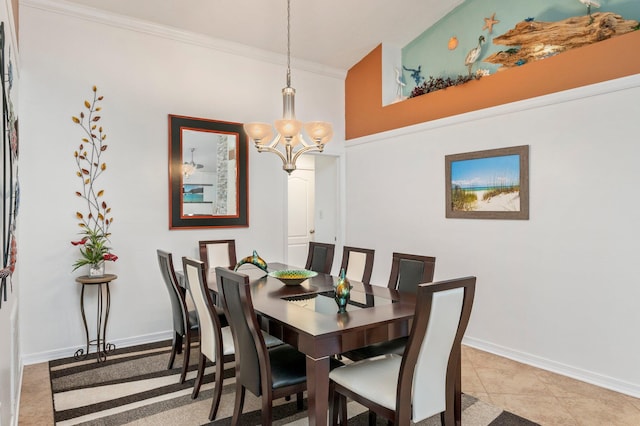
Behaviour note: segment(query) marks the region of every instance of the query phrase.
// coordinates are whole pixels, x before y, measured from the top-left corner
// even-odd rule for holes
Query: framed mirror
[[[235,123],[173,115],[169,115],[169,169],[170,229],[210,227],[248,227],[248,142],[241,123]]]

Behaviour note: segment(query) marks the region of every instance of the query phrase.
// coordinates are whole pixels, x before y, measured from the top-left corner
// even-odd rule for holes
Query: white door
[[[308,161],[301,161],[304,157],[299,158],[296,170],[292,172],[288,179],[288,258],[287,263],[293,266],[304,267],[306,262],[309,241],[312,241],[315,231],[314,225],[315,177],[315,172],[313,168],[313,157],[307,156]]]

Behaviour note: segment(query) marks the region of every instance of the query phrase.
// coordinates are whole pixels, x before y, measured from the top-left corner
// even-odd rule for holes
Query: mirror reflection
[[[169,229],[189,229],[205,227],[248,227],[248,172],[247,168],[248,142],[241,123],[229,122],[174,115],[169,115]]]
[[[237,212],[237,150],[238,140],[237,135],[183,128],[181,132],[182,148],[182,216],[235,216]]]

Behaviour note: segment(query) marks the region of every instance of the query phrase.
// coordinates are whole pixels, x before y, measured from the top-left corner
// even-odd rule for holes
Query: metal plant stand
[[[90,352],[90,346],[96,346],[96,352],[97,362],[106,362],[107,354],[115,349],[115,345],[110,343],[106,343],[106,329],[109,315],[110,305],[110,293],[109,286],[110,282],[116,279],[118,275],[110,274],[106,274],[100,277],[81,276],[76,278],[76,282],[82,285],[80,300],[80,304],[86,339],[86,348],[81,348],[76,351],[74,355],[74,359],[86,359]],[[96,332],[96,338],[90,340],[84,305],[85,289],[88,285],[97,286]]]

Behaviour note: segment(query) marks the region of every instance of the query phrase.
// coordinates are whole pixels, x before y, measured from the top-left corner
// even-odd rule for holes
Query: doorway
[[[288,238],[287,263],[295,266],[304,267],[307,257],[309,240],[335,244],[337,242],[339,193],[338,172],[338,157],[326,155],[308,155],[299,157],[296,170],[288,177]]]

